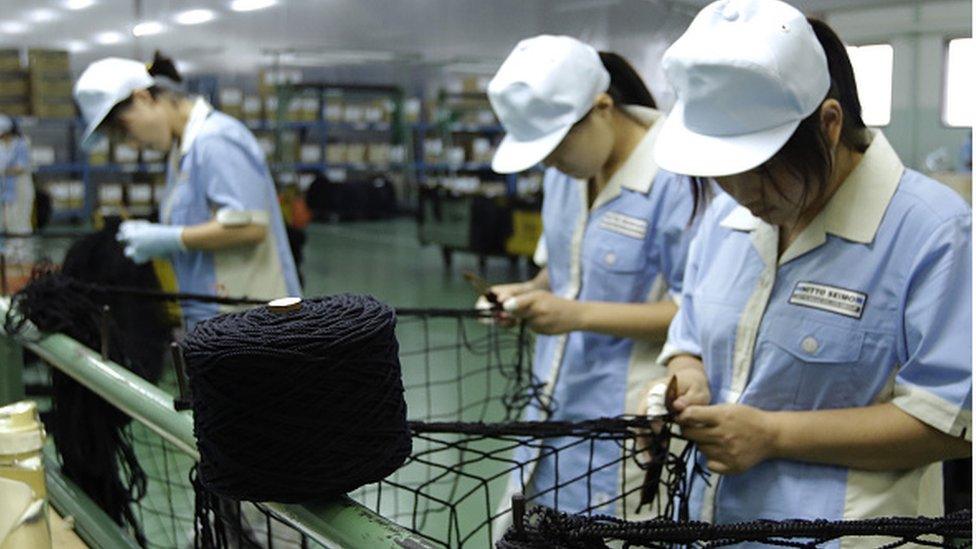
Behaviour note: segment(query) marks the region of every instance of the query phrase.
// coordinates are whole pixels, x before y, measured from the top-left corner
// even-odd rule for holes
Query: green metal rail
[[[0,390],[0,398],[21,394],[11,386],[22,383],[19,377],[22,367],[18,347],[22,345],[97,394],[196,460],[200,458],[194,440],[191,411],[179,412],[174,409],[172,396],[117,364],[102,359],[99,354],[63,334],[43,334],[32,328],[15,338],[0,333],[0,379],[4,382]],[[429,541],[397,525],[346,497],[300,505],[291,504],[261,503],[263,508],[310,538],[326,546],[357,548],[402,548],[417,549],[434,547]],[[9,298],[0,297],[0,320],[6,315],[9,308]],[[71,497],[72,490],[52,491],[52,496]],[[83,521],[85,516],[76,516],[76,521]],[[93,525],[90,530],[98,532]]]

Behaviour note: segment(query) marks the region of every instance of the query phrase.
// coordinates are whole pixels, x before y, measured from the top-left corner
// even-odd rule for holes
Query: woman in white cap
[[[138,146],[169,153],[166,191],[160,206],[160,223],[127,220],[121,224],[118,237],[125,247],[125,254],[139,263],[158,256],[172,261],[180,292],[261,298],[299,295],[300,288],[274,186],[263,151],[249,130],[236,119],[214,110],[204,99],[190,97],[174,89],[173,83],[181,80],[171,61],[157,57],[151,68],[128,59],[109,58],[91,64],[78,79],[73,93],[87,124],[82,146],[88,146],[98,133],[107,133]],[[219,312],[218,305],[190,301],[181,304],[187,328]]]
[[[3,218],[0,227],[5,232],[23,234],[32,232],[32,217],[35,194],[31,172],[30,146],[28,141],[21,132],[15,120],[5,114],[0,114],[0,202],[3,206],[1,214]],[[25,255],[26,241],[19,238],[9,239],[4,249],[17,263],[29,260]],[[12,261],[8,255],[7,261]]]
[[[493,288],[508,313],[523,320],[538,334],[532,371],[545,387],[541,398],[544,410],[530,408],[527,420],[577,421],[635,413],[643,384],[665,372],[653,363],[677,307],[686,257],[693,201],[686,178],[658,169],[651,152],[664,120],[647,88],[634,69],[619,55],[601,52],[571,37],[543,35],[520,42],[489,83],[488,98],[507,133],[493,160],[493,168],[501,174],[522,171],[542,162],[546,167],[542,212],[544,231],[540,246],[547,263],[535,280]],[[562,510],[613,513],[622,510],[621,476],[641,473],[635,465],[625,472],[616,442],[595,443],[593,455],[587,444],[533,461],[535,471],[524,470],[512,489],[524,491],[530,502],[557,506]],[[521,463],[530,461],[530,455],[516,456]],[[636,506],[636,499],[627,503],[630,514]],[[640,486],[632,478],[629,487]]]
[[[881,132],[864,127],[852,67],[842,42],[830,28],[778,0],[731,0],[712,3],[700,12],[684,35],[666,52],[662,65],[678,96],[655,149],[657,162],[666,169],[716,181],[726,193],[710,204],[691,247],[681,303],[661,359],[678,382],[677,419],[685,436],[698,443],[697,465],[711,472],[710,482],[695,482],[691,498],[692,518],[723,523],[759,519],[852,519],[881,516],[940,515],[942,504],[940,461],[971,454],[971,269],[970,210],[950,189],[904,166]]]

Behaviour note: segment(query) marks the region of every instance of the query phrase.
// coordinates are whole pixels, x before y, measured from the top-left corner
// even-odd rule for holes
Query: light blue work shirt
[[[952,190],[918,173],[905,169],[883,135],[875,132],[869,149],[827,205],[778,259],[778,228],[764,223],[724,194],[711,205],[692,244],[682,294],[682,306],[672,325],[661,363],[681,352],[701,357],[708,375],[713,403],[737,402],[770,411],[850,408],[888,402],[936,429],[971,441],[971,249],[969,208]],[[711,475],[710,486],[695,481],[691,502],[692,518],[723,523],[760,519],[855,519],[883,516],[942,515],[941,463],[910,470],[877,472],[773,458],[735,476]]]
[[[627,106],[627,111],[651,128],[589,207],[587,183],[550,168],[544,176],[543,237],[551,293],[570,300],[630,303],[641,303],[676,298],[680,293],[690,235],[693,200],[689,180],[658,168],[653,159],[653,146],[665,116],[651,109]],[[578,331],[558,336],[537,336],[533,368],[535,377],[546,384],[545,394],[550,396],[555,411],[548,416],[536,409],[527,410],[528,420],[578,421],[636,413],[642,389],[650,379],[666,374],[655,362],[661,344],[595,333]],[[619,513],[622,477],[632,489],[639,486],[643,474],[631,459],[626,467],[620,467],[622,452],[618,442],[595,442],[592,464],[589,441],[559,452],[557,456],[540,457],[526,492],[529,503],[556,506],[563,511],[579,512],[594,506],[599,513]],[[516,460],[524,463],[534,452],[523,448]],[[627,503],[628,513],[632,513],[639,497],[635,492]],[[559,487],[557,503],[553,488],[557,478],[557,460]],[[573,439],[547,441],[559,447]]]
[[[161,221],[166,224],[186,226],[198,225],[216,219],[229,219],[235,214],[244,213],[251,223],[267,224],[266,239],[257,245],[237,247],[214,252],[193,250],[170,254],[180,292],[263,299],[300,295],[300,287],[274,185],[261,148],[251,132],[237,120],[212,108],[200,98],[192,108],[179,150],[171,152],[165,197],[162,202]],[[221,308],[214,304],[187,301],[182,303],[183,316],[188,328],[229,308]]]
[[[0,202],[8,204],[15,202],[17,198],[17,181],[19,176],[7,176],[1,175],[6,171],[17,168],[25,170],[30,170],[31,165],[29,144],[24,137],[15,137],[8,142],[0,141],[0,186],[2,190],[0,194]]]

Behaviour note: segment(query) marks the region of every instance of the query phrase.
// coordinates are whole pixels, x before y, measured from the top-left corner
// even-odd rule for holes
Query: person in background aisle
[[[665,119],[641,78],[626,60],[614,53],[601,53],[572,37],[543,35],[520,41],[490,82],[487,95],[506,133],[493,159],[493,169],[500,173],[520,172],[541,163],[545,165],[542,214],[544,231],[541,241],[548,263],[532,281],[492,287],[510,317],[524,320],[537,335],[533,373],[545,386],[542,399],[551,411],[528,409],[528,420],[576,421],[634,413],[644,383],[664,372],[653,363],[678,304],[686,256],[693,206],[688,179],[659,169],[651,153]],[[589,447],[560,454],[558,472],[553,457],[542,458],[529,478],[526,493],[531,503],[555,505],[553,487],[557,479],[586,478],[558,488],[560,510],[582,511],[591,503],[600,512],[619,512],[621,476],[639,473],[619,466],[620,448],[614,443],[598,444],[595,460],[610,466],[591,474]],[[627,503],[632,512],[637,501]]]
[[[32,232],[32,214],[35,194],[31,170],[30,145],[27,139],[22,134],[15,120],[8,116],[0,113],[0,200],[3,206],[1,227],[4,232],[24,234]],[[28,240],[17,238],[5,239],[4,251],[8,256],[7,260],[17,263],[29,262],[32,258],[28,257]]]
[[[98,134],[110,134],[135,146],[169,152],[166,190],[160,206],[160,224],[140,220],[122,222],[117,238],[124,243],[126,254],[139,264],[157,256],[172,261],[180,292],[263,298],[300,295],[300,288],[273,182],[261,148],[249,130],[236,119],[214,110],[204,99],[191,97],[174,89],[173,83],[182,81],[172,62],[157,55],[151,68],[130,59],[108,58],[92,63],[78,79],[73,93],[87,124],[82,145],[87,147]],[[215,303],[183,302],[184,322],[188,328],[220,311]]]
[[[660,360],[677,380],[680,396],[675,403],[684,436],[697,443],[696,465],[710,472],[709,482],[695,482],[691,494],[692,519],[724,523],[762,519],[859,519],[884,516],[942,515],[942,460],[970,455],[972,434],[971,213],[966,204],[949,188],[904,166],[882,133],[865,127],[851,63],[843,43],[829,26],[778,0],[726,0],[707,5],[664,56],[663,67],[678,97],[654,150],[658,165],[676,172],[714,180],[725,192],[708,207],[691,247],[679,309]],[[885,540],[867,540],[874,547]]]

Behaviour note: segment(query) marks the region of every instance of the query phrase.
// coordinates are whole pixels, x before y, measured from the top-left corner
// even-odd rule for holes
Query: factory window
[[[944,91],[942,106],[942,119],[945,125],[956,127],[968,127],[976,123],[976,105],[973,100],[976,95],[976,73],[972,70],[976,63],[976,48],[973,38],[950,39],[947,48],[946,57]]]
[[[860,100],[862,108],[862,118],[868,126],[879,127],[888,125],[891,118],[893,62],[893,47],[888,44],[873,44],[875,45],[852,46],[847,48],[853,67]]]

